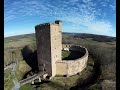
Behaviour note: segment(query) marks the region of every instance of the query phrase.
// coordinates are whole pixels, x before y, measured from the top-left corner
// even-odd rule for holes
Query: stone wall
[[[44,67],[45,69],[45,71],[50,75],[52,75],[52,70],[51,55],[51,47],[50,32],[50,24],[48,23],[44,23],[46,24],[41,24],[36,26],[35,28],[36,34],[35,32],[36,36],[36,40],[37,44],[36,43],[37,47],[37,55],[38,63],[39,71],[43,71]]]
[[[59,75],[67,75],[67,65],[66,61],[58,60],[56,63],[56,74]]]
[[[69,46],[70,45],[66,46],[68,45],[64,46],[64,49],[66,47],[70,47],[68,48],[75,51],[79,51],[83,53],[84,52],[85,53],[84,56],[83,56],[80,58],[73,60],[69,60],[57,61],[56,63],[56,67],[57,75],[65,75],[69,76],[74,75],[81,72],[86,66],[87,64],[88,56],[88,52],[86,48],[79,46],[71,46],[73,45]]]
[[[62,47],[62,37],[61,30],[62,32],[61,28],[61,24],[57,22],[58,23],[51,24],[50,27],[51,43],[51,55],[52,69],[52,76],[55,76],[56,74],[56,64],[55,64],[57,60],[61,60],[61,55],[62,57],[61,53]]]

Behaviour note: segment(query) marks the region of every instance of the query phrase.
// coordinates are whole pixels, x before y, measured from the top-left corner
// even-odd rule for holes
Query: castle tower
[[[38,65],[39,71],[43,71],[43,70],[47,72],[49,76],[55,76],[56,74],[56,64],[55,64],[57,60],[61,60],[61,56],[62,44],[62,27],[61,29],[62,22],[58,20],[56,20],[54,24],[52,23],[48,23],[42,24],[35,26],[36,37],[37,47],[37,53]]]

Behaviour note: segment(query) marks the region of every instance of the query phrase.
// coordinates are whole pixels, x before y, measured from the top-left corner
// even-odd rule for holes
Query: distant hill
[[[82,38],[83,39],[88,38],[92,38],[92,40],[102,42],[109,42],[116,41],[116,37],[107,36],[103,35],[90,34],[84,33],[71,33],[63,32],[62,34],[64,38],[64,35],[70,36],[74,38],[79,38],[77,39]],[[30,33],[32,34],[28,34],[13,36],[4,38],[5,42],[7,40],[13,40],[14,41],[25,38],[35,38],[35,33]]]
[[[83,38],[83,39],[87,38],[91,38],[95,41],[104,42],[109,42],[116,41],[116,37],[106,36],[102,35],[98,35],[92,34],[80,33],[82,34],[76,34],[75,33],[74,38]]]
[[[35,37],[35,33],[30,33],[32,34],[26,34],[14,36],[12,36],[4,38],[4,40],[16,40],[24,38],[28,38],[33,37],[31,38]]]

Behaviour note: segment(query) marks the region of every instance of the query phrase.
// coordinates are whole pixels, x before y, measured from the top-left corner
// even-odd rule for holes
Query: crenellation
[[[43,26],[50,25],[50,23],[43,23],[45,24],[41,24],[34,26],[36,27]]]

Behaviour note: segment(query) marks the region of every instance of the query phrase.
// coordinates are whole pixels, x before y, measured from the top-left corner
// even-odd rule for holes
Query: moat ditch
[[[93,69],[94,69],[92,74],[84,80],[78,80],[77,84],[74,86],[69,89],[71,90],[89,90],[90,87],[100,81],[101,72],[100,65],[101,67],[100,60],[94,60],[94,64]],[[101,90],[101,89],[100,88],[100,90]]]

